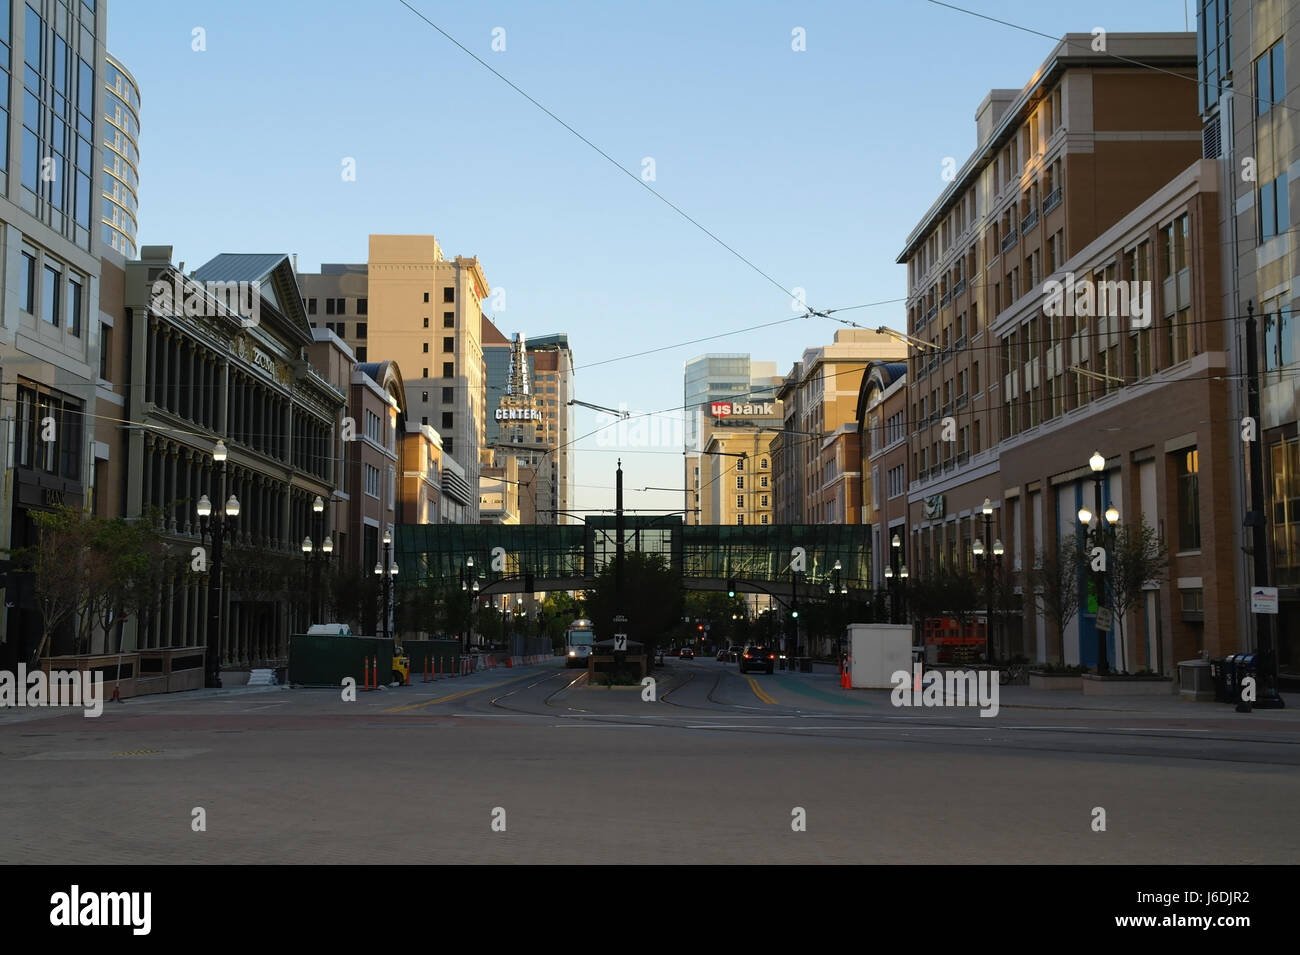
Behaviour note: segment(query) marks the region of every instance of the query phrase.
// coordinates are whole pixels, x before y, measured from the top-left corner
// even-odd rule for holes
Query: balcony
[[[967,344],[967,338],[964,336],[960,336],[956,341],[954,347],[955,351],[961,351],[965,349]]]
[[[1044,201],[1042,209],[1044,214],[1049,212],[1062,202],[1062,188],[1058,186],[1050,192]]]
[[[953,291],[948,291],[942,296],[940,302],[940,307],[946,307],[951,302],[953,295]]]
[[[1039,220],[1039,211],[1034,209],[1021,221],[1020,230],[1022,234],[1026,232],[1037,224]]]
[[[952,349],[948,349],[943,352],[942,357],[942,362],[945,364],[952,359],[955,353]]]
[[[1015,246],[1018,240],[1018,233],[1012,228],[1001,241],[1000,249],[1003,253]]]
[[[963,294],[967,288],[967,281],[964,277],[954,285],[953,292],[954,296]]]
[[[959,410],[965,407],[969,404],[969,395],[963,394],[956,399],[955,407]]]
[[[925,321],[928,322],[936,316],[938,312],[938,305],[934,306],[931,306],[926,313]]]
[[[928,366],[928,371],[931,372],[937,371],[940,365],[940,358],[937,356],[930,359]]]

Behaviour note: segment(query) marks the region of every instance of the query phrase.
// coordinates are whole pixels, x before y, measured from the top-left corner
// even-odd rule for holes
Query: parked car
[[[730,645],[726,651],[726,662],[738,662],[744,650],[744,647],[740,645]]]
[[[715,658],[717,662],[726,662],[730,659],[729,649],[724,647],[719,649]]]
[[[695,659],[695,652],[693,648],[689,647],[682,647],[679,654],[682,659]]]
[[[757,645],[752,645],[744,648],[739,661],[739,669],[742,674],[755,669],[761,669],[770,674],[774,672],[777,655],[775,649]]]

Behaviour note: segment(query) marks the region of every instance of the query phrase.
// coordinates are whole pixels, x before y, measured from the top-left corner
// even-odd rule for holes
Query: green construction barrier
[[[392,678],[392,661],[394,641],[390,639],[358,636],[320,636],[292,635],[290,639],[288,678],[290,683],[309,686],[340,686],[346,677],[354,677],[359,687],[365,685],[366,666],[369,659],[378,657],[377,673],[380,684],[388,684]]]

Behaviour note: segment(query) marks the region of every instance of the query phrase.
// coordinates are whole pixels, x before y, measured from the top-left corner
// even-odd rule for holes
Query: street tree
[[[1168,565],[1168,547],[1156,530],[1146,520],[1144,515],[1139,515],[1138,522],[1122,524],[1115,531],[1109,570],[1113,615],[1118,631],[1118,647],[1121,672],[1126,672],[1125,622],[1130,612],[1140,604],[1148,587],[1157,585],[1164,580]]]
[[[1077,544],[1073,539],[1062,539],[1055,550],[1038,554],[1036,565],[1030,572],[1030,578],[1036,601],[1044,616],[1051,624],[1056,636],[1056,654],[1059,665],[1065,666],[1065,631],[1078,612],[1080,605],[1080,588],[1079,584],[1080,554]]]

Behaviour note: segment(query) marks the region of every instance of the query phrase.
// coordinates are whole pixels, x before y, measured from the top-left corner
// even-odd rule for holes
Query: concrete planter
[[[1173,694],[1175,690],[1174,682],[1168,677],[1148,678],[1116,678],[1101,676],[1094,674],[1084,674],[1081,678],[1084,695],[1113,696],[1168,696]]]
[[[1029,677],[1029,685],[1031,689],[1044,690],[1059,690],[1078,691],[1082,689],[1082,683],[1081,674],[1053,674],[1030,672]]]

